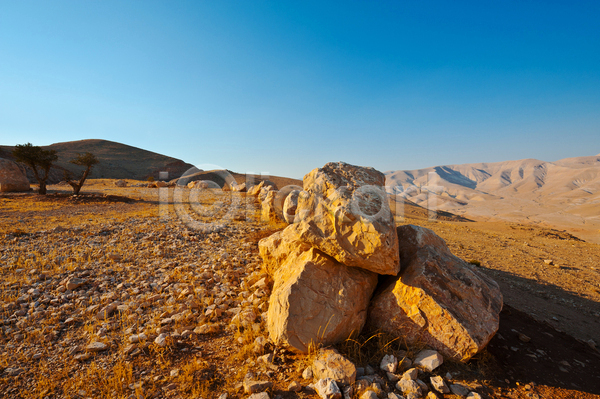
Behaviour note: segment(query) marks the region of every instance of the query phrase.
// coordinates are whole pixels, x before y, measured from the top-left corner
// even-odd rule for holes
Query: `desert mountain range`
[[[532,159],[491,163],[483,163],[439,166],[416,170],[386,172],[388,191],[422,206],[427,206],[460,215],[474,217],[480,220],[499,220],[532,223],[566,229],[574,234],[595,242],[600,242],[600,153],[598,155],[563,159],[555,162],[548,162]]]

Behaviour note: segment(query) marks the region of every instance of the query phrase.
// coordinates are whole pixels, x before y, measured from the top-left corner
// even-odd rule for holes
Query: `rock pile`
[[[25,174],[16,163],[6,159],[0,158],[0,192],[12,192],[29,191],[30,187],[30,184]]]
[[[396,228],[384,190],[384,175],[376,170],[342,163],[328,163],[323,168],[315,169],[303,178],[304,189],[289,201],[296,202],[292,218],[284,211],[285,220],[293,220],[293,224],[258,242],[264,270],[271,275],[274,284],[269,303],[267,322],[270,338],[276,344],[282,344],[301,352],[307,352],[311,344],[327,345],[339,342],[354,334],[360,333],[368,319],[369,326],[402,337],[409,343],[421,342],[456,360],[466,361],[485,346],[497,331],[502,303],[502,296],[496,283],[476,270],[473,266],[451,254],[444,241],[430,230],[410,225]],[[269,191],[263,204],[272,202],[276,192]]]
[[[341,163],[329,163],[322,168],[314,170],[304,177],[304,195],[299,195],[296,213],[298,221],[270,237],[260,241],[259,248],[267,270],[275,281],[270,299],[267,323],[270,337],[276,343],[282,343],[301,352],[307,352],[311,344],[333,344],[361,331],[366,320],[369,301],[377,283],[377,272],[395,275],[399,270],[397,239],[393,219],[383,192],[384,175],[371,168],[363,168]]]

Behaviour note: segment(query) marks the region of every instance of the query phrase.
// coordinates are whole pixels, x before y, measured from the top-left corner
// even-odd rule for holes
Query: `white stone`
[[[387,372],[394,373],[396,372],[398,364],[398,359],[392,354],[386,354],[382,359],[380,363],[380,369]]]
[[[443,363],[443,358],[437,351],[431,350],[424,350],[419,352],[415,358],[413,362],[413,366],[421,367],[428,371],[432,371],[438,367]]]

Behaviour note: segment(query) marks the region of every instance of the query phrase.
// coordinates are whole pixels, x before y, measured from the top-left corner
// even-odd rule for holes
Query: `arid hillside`
[[[548,227],[559,227],[568,229],[572,233],[594,242],[600,242],[600,214],[598,210],[600,206],[600,155],[564,159],[554,162],[547,162],[531,159],[493,163],[486,163],[440,166],[410,171],[390,171],[386,172],[388,191],[423,206],[429,201],[429,207],[483,220],[500,220],[523,223],[531,223]]]
[[[181,160],[131,146],[106,140],[91,139],[51,144],[42,148],[56,150],[59,158],[51,175],[51,181],[55,183],[64,179],[64,169],[80,174],[80,168],[68,162],[80,153],[91,152],[101,161],[92,171],[90,178],[136,179],[144,180],[151,176],[158,180],[160,171],[168,171],[170,179],[180,175],[194,166]],[[14,147],[8,146],[0,146],[0,157],[12,159],[11,153]],[[29,179],[34,182],[32,175]]]

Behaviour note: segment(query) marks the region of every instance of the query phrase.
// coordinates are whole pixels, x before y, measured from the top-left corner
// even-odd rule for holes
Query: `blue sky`
[[[391,2],[251,1],[0,1],[0,145],[30,142],[38,145],[92,138],[113,140],[201,164],[210,163],[239,172],[269,173],[299,178],[312,169],[331,161],[341,161],[387,170],[420,168],[437,165],[531,158],[552,161],[567,157],[599,154],[600,145],[600,2],[568,1],[406,1]]]

